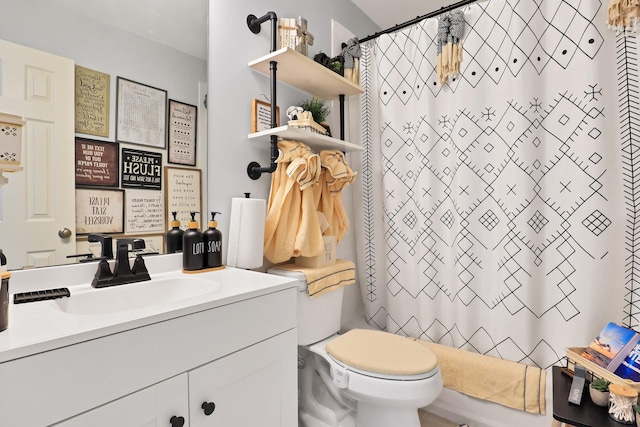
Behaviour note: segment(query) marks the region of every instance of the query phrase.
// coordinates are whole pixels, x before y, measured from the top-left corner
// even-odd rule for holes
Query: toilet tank
[[[298,280],[297,314],[297,323],[298,345],[309,345],[320,341],[331,336],[339,331],[341,324],[341,313],[344,288],[342,287],[310,299],[307,289],[306,277],[302,272],[285,270],[275,267],[268,270],[269,274],[279,275]]]

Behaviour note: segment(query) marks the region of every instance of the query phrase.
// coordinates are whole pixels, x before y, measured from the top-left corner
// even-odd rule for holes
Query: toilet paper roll
[[[230,222],[229,235],[227,246],[227,266],[249,269],[262,267],[263,263],[263,253],[264,231],[266,212],[266,201],[262,199],[238,198],[232,198]]]

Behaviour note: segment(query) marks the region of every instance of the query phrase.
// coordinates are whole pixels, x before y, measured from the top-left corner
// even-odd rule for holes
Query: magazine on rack
[[[625,358],[630,355],[632,351],[640,341],[640,334],[633,330],[610,322],[588,346],[581,355],[584,358],[611,372],[615,372],[622,363]]]

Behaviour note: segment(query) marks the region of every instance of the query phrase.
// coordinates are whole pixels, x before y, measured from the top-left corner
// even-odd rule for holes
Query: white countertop
[[[131,329],[252,298],[296,286],[296,282],[289,278],[228,267],[217,271],[193,274],[185,274],[178,270],[154,272],[153,264],[175,267],[175,258],[166,258],[162,260],[155,260],[147,263],[152,280],[190,277],[212,281],[213,289],[216,281],[220,286],[214,291],[164,304],[158,304],[142,308],[114,313],[82,315],[66,313],[57,308],[56,300],[51,300],[13,305],[13,294],[9,307],[9,324],[8,329],[0,333],[0,363],[66,346]],[[85,266],[46,269],[33,272],[16,272],[10,280],[10,293],[24,292],[29,290],[59,288],[65,281],[59,277],[60,273],[67,275],[73,271],[73,277],[68,277],[66,281],[74,284],[65,286],[69,288],[72,300],[75,293],[108,291],[113,288],[92,289],[90,283],[92,276],[86,278],[86,272],[96,268],[98,264],[92,263],[89,267]],[[41,279],[48,276],[51,280],[43,284]],[[11,288],[15,276],[17,284],[16,289]],[[136,286],[136,282],[114,287],[125,286]],[[82,273],[83,279],[79,279],[77,273]],[[28,286],[33,280],[33,287]]]

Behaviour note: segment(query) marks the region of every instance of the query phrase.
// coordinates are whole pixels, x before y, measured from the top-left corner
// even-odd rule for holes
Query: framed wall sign
[[[121,188],[131,188],[161,190],[162,177],[162,153],[144,151],[127,148],[122,148],[121,175]]]
[[[132,81],[121,77],[117,77],[116,136],[116,141],[150,146],[157,148],[165,148],[166,130],[167,91]]]
[[[75,180],[76,186],[95,186],[118,187],[119,183],[119,143],[97,141],[83,138],[76,138],[75,143]]]
[[[110,91],[110,75],[76,65],[75,68],[75,132],[104,137],[109,137]]]
[[[124,228],[123,213],[123,200],[124,190],[88,189],[76,188],[76,234],[105,233],[122,233]]]
[[[169,129],[168,136],[168,162],[172,163],[192,166],[196,166],[196,146],[197,124],[197,108],[198,107],[173,100],[169,100],[169,110],[168,125]]]
[[[144,252],[149,252],[161,254],[164,254],[165,252],[164,234],[156,234],[154,235],[128,235],[127,238],[140,238],[144,239],[145,243],[145,248]]]
[[[125,190],[125,234],[146,233],[163,233],[165,229],[164,199],[161,191],[155,191],[132,189]]]
[[[182,168],[165,166],[165,218],[173,218],[170,212],[177,212],[177,219],[180,220],[183,227],[191,220],[190,213],[193,211],[198,212],[195,217],[202,227],[201,212],[201,171],[197,169]]]
[[[252,133],[258,132],[266,130],[271,129],[271,104],[266,102],[255,99],[253,99],[252,104]],[[280,110],[278,106],[276,109],[276,120],[277,126],[280,126]]]

